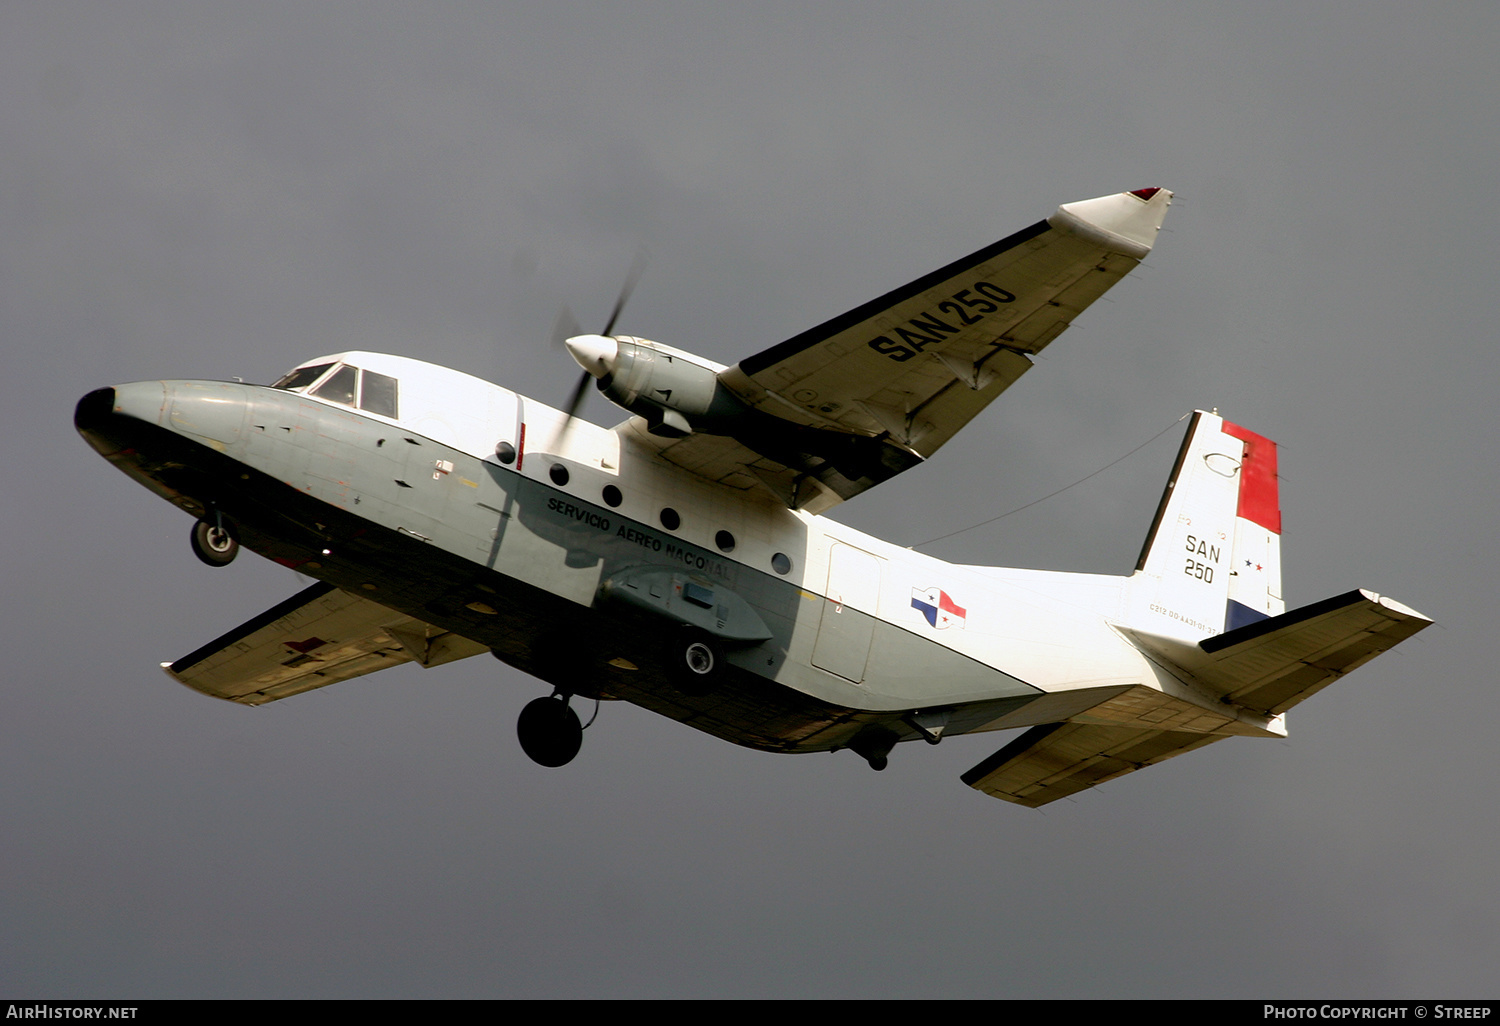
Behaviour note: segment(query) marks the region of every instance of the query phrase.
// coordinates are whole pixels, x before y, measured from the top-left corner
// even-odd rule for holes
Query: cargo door
[[[875,625],[880,582],[880,561],[877,557],[842,543],[834,543],[830,551],[828,581],[812,661],[814,665],[857,683],[864,680]]]

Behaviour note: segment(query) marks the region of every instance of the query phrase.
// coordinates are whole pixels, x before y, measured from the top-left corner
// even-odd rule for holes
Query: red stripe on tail
[[[1223,432],[1245,442],[1245,453],[1242,464],[1237,515],[1253,522],[1278,535],[1282,532],[1277,471],[1277,446],[1272,440],[1224,420]]]

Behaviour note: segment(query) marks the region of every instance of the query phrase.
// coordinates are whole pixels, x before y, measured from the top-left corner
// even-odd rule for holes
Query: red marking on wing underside
[[[324,640],[315,636],[301,641],[287,641],[282,643],[288,648],[301,653],[306,654],[317,648],[321,647],[328,643]]]

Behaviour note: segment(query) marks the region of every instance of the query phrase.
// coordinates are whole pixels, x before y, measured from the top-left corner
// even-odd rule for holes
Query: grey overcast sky
[[[0,738],[0,994],[21,997],[1021,997],[1493,997],[1500,953],[1494,644],[1495,440],[1500,10],[1493,3],[885,2],[97,3],[0,3],[0,423],[4,429],[5,686]],[[254,711],[194,695],[157,669],[307,583],[255,556],[211,572],[188,552],[189,519],[110,468],[73,433],[72,404],[95,386],[160,377],[272,379],[304,358],[354,347],[423,357],[560,404],[577,370],[545,342],[559,302],[601,325],[636,248],[652,257],[620,328],[732,363],[1081,199],[1156,184],[1179,193],[1155,254],[1049,350],[1040,365],[928,464],[840,508],[838,518],[901,544],[917,543],[1038,498],[1105,465],[1199,405],[1281,442],[1287,600],[1295,607],[1359,586],[1393,595],[1440,624],[1294,710],[1286,742],[1235,739],[1032,813],[979,795],[957,778],[1006,739],[996,734],[899,749],[882,775],[851,755],[780,757],[745,751],[629,706],[606,705],[577,762],[557,772],[534,767],[514,745],[514,716],[542,687],[486,658],[425,672],[409,666]],[[953,561],[1128,573],[1173,457],[1177,432],[1057,498],[927,550]],[[614,411],[595,396],[585,415],[612,424]]]

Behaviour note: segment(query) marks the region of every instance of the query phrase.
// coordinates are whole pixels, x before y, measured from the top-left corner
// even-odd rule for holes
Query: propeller
[[[568,338],[581,334],[581,327],[565,303],[559,310],[551,335],[552,342],[555,347],[565,346]],[[585,371],[572,391],[571,396],[564,408],[569,424],[578,413],[584,401],[586,390],[591,376]]]
[[[626,303],[637,284],[646,262],[646,254],[644,248],[638,248],[632,260],[624,285],[604,329],[598,334],[605,336],[611,335],[614,326]]]
[[[557,443],[559,448],[583,404],[591,379],[601,376],[598,371],[589,369],[591,356],[597,358],[597,346],[582,347],[569,344],[569,340],[583,335],[581,327],[565,303],[559,311],[552,333],[552,344],[564,346],[585,369],[577,382],[565,407],[567,417]],[[633,257],[624,283],[604,328],[599,334],[600,338],[610,336],[645,267],[646,253],[644,248],[639,248]]]

